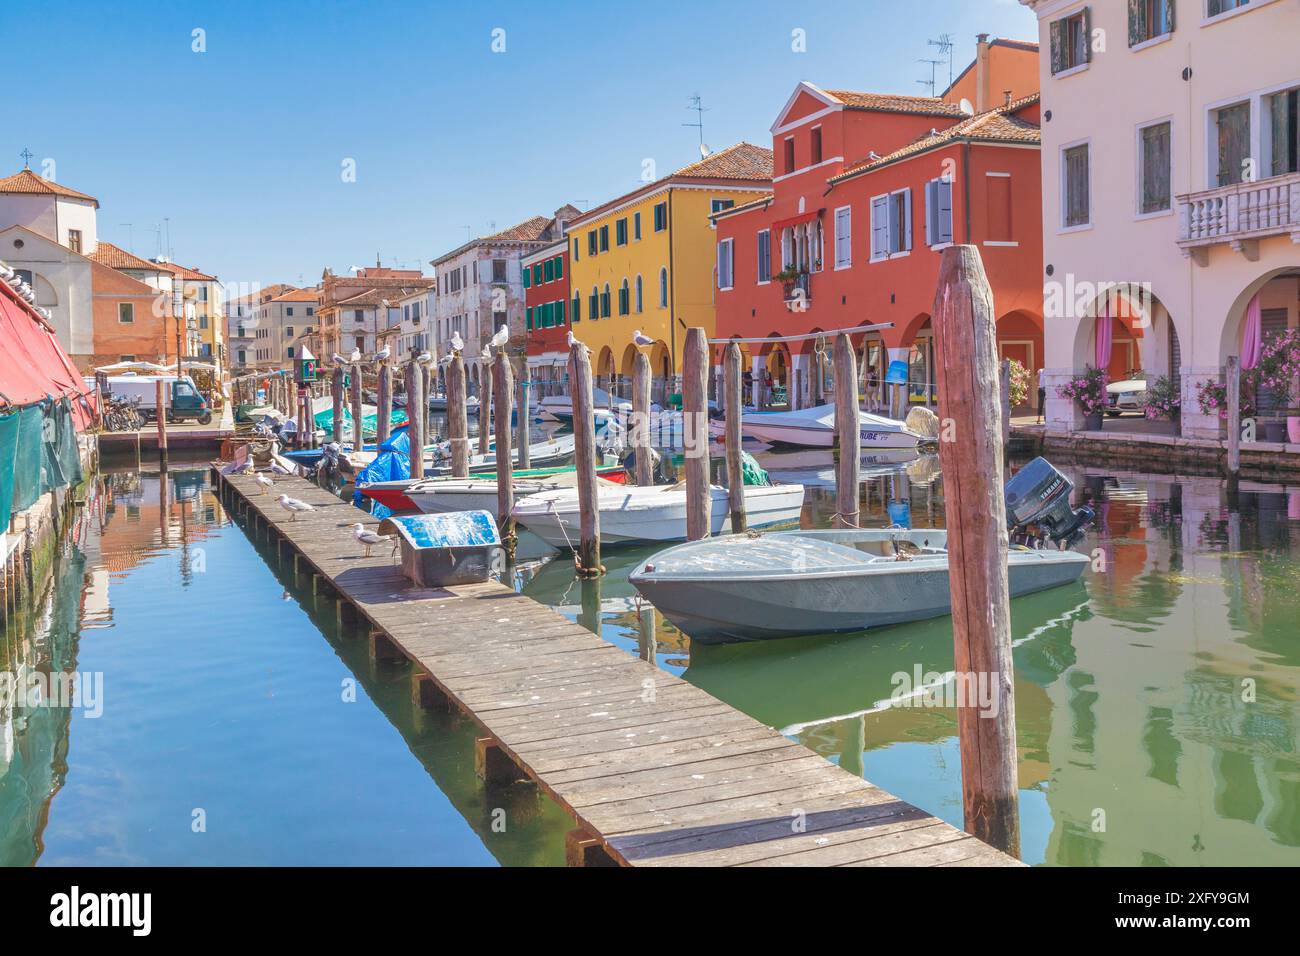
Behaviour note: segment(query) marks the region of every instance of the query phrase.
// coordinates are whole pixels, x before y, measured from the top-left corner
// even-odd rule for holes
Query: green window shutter
[[[555,259],[555,278],[558,280],[564,278],[563,260],[561,256]]]
[[[1051,73],[1056,74],[1064,70],[1065,56],[1065,21],[1061,19],[1050,23],[1050,53]]]
[[[1176,11],[1176,0],[1165,0],[1165,12],[1168,32],[1172,34],[1176,28],[1175,9]]]
[[[526,289],[531,287],[530,276],[530,270],[525,266],[522,270],[522,283],[524,288]]]
[[[533,280],[535,285],[540,285],[543,280],[543,271],[541,263],[533,265]]]
[[[554,281],[554,269],[553,260],[549,259],[544,262],[544,278],[546,282]]]
[[[534,309],[530,307],[526,309],[526,326],[527,330],[532,330],[534,326]]]
[[[559,300],[556,304],[557,310],[556,325],[565,325],[565,300]]]
[[[574,296],[572,304],[572,316],[571,321],[575,324],[581,321],[581,297],[576,295]]]
[[[1145,16],[1144,8],[1145,4],[1144,0],[1128,0],[1128,46],[1132,47],[1143,41],[1146,30],[1144,22]]]

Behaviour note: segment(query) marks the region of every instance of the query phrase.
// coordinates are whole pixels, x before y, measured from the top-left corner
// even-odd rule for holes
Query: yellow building
[[[656,341],[649,351],[656,402],[675,389],[681,370],[681,351],[687,327],[702,326],[713,336],[715,316],[714,290],[715,238],[709,215],[720,209],[748,202],[772,190],[772,151],[742,142],[594,208],[568,223],[570,262],[571,327],[575,336],[591,348],[597,386],[627,396],[636,350],[632,339],[637,330]]]

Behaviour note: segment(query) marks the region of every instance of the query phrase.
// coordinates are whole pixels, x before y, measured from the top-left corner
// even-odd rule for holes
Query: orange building
[[[146,361],[166,364],[175,353],[175,326],[171,323],[171,299],[135,276],[145,273],[161,273],[164,268],[108,243],[100,241],[91,256],[92,314],[94,353],[85,363],[88,369],[121,361]]]

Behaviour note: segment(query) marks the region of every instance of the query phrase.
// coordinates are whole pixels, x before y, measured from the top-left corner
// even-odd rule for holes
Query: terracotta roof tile
[[[697,177],[754,180],[770,180],[773,175],[773,150],[746,142],[742,142],[712,154],[673,173],[669,178],[680,177]]]
[[[551,223],[551,218],[543,216],[535,216],[508,229],[482,238],[486,241],[536,241],[541,239],[547,227]]]
[[[763,194],[758,198],[747,202],[723,209],[711,214],[710,218],[714,220],[743,212],[769,204],[774,199],[774,193],[768,192]]]
[[[182,279],[201,282],[213,282],[218,281],[216,277],[205,274],[197,270],[182,266],[173,262],[157,262],[153,264],[163,271],[169,272]]]
[[[131,270],[161,272],[171,271],[166,267],[134,255],[108,242],[99,241],[94,251],[87,257],[100,264],[118,270]]]
[[[93,197],[44,178],[28,168],[0,180],[0,193],[49,194],[93,202],[98,207],[98,201]]]
[[[275,296],[271,301],[288,302],[311,302],[318,301],[320,297],[319,290],[312,288],[294,289],[290,288],[289,291],[283,292]]]
[[[840,90],[825,90],[824,92],[849,108],[862,110],[944,116],[965,116],[959,105],[946,102],[936,97],[932,97],[885,94]]]

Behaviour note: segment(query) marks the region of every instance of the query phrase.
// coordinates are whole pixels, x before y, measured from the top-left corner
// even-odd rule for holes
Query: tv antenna
[[[703,139],[703,113],[709,110],[702,106],[702,97],[697,93],[690,97],[690,104],[686,109],[695,111],[697,115],[697,122],[680,124],[686,127],[693,127],[699,129],[699,147],[701,159],[707,157],[709,150]]]
[[[928,88],[930,97],[935,96],[935,88],[936,84],[935,71],[937,66],[942,65],[943,61],[934,59],[920,58],[918,62],[930,64],[931,72],[929,79],[921,79],[917,80],[918,83]]]
[[[931,39],[927,41],[928,45],[936,48],[940,57],[946,55],[948,59],[949,71],[949,86],[950,88],[954,80],[953,65],[953,49],[954,47],[952,35],[943,32],[937,39]]]

